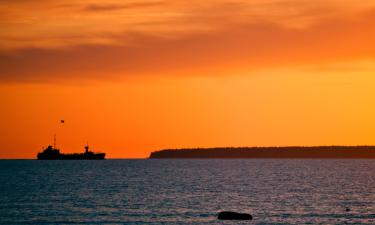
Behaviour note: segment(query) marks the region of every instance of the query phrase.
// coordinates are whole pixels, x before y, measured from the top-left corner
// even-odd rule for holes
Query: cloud
[[[289,28],[273,23],[266,22],[253,24],[231,24],[219,30],[203,33],[193,34],[179,38],[172,38],[132,33],[131,38],[135,42],[131,45],[81,45],[73,48],[62,50],[32,48],[9,54],[4,53],[0,55],[0,82],[42,82],[72,80],[115,80],[133,76],[184,75],[215,75],[235,70],[243,70],[250,71],[254,69],[309,64],[335,63],[344,60],[352,60],[371,59],[375,58],[375,49],[373,28],[375,24],[375,12],[371,11],[354,18],[335,18],[327,19],[303,29]],[[128,39],[130,34],[115,37],[121,42],[121,38]]]
[[[29,48],[56,49],[69,48],[82,45],[132,45],[132,38],[115,38],[119,36],[130,36],[135,32],[143,35],[182,38],[188,35],[192,35],[224,29],[229,25],[238,24],[272,23],[289,28],[304,28],[312,25],[325,18],[344,16],[350,17],[359,12],[367,11],[375,6],[375,1],[367,1],[345,0],[341,1],[331,0],[316,0],[312,2],[304,0],[259,0],[249,1],[209,0],[205,1],[197,0],[186,1],[178,0],[155,0],[135,1],[109,0],[105,1],[99,0],[59,0],[53,1],[39,0],[30,0],[28,1],[4,1],[0,6],[0,51],[15,51]]]
[[[374,39],[375,11],[371,11],[372,7],[361,2],[338,12],[326,9],[341,8],[334,4],[315,6],[306,1],[282,0],[230,2],[223,0],[216,3],[199,1],[147,2],[134,2],[125,4],[120,1],[108,1],[104,4],[98,1],[76,1],[76,3],[61,0],[54,5],[32,1],[24,5],[15,3],[7,8],[0,8],[8,13],[1,16],[5,19],[0,21],[0,82],[37,82],[91,80],[95,79],[112,80],[138,76],[179,75],[214,75],[280,66],[293,66],[307,64],[317,64],[334,63],[347,60],[365,60],[375,58],[375,48]],[[29,3],[41,7],[38,13],[31,12]],[[82,12],[83,8],[91,12]]]
[[[125,4],[91,4],[84,7],[84,11],[94,12],[111,11],[129,9],[135,9],[149,7],[161,6],[161,5],[165,4],[165,2],[159,1],[155,1],[151,2],[136,2]]]

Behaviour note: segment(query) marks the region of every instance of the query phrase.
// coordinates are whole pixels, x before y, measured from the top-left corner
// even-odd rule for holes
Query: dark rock
[[[351,210],[350,208],[346,208],[346,212],[352,211]]]
[[[250,214],[244,213],[240,213],[228,211],[223,211],[218,214],[218,219],[221,220],[252,220],[252,216]]]

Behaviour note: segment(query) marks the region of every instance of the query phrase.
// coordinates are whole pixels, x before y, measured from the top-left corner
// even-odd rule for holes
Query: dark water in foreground
[[[375,160],[281,160],[240,159],[236,160],[117,160],[95,161],[45,161],[23,160],[0,160],[0,224],[20,223],[37,224],[69,224],[73,223],[90,224],[122,224],[126,223],[175,224],[375,224]],[[222,210],[231,210],[251,213],[255,218],[250,222],[221,222],[216,219],[216,213]],[[346,207],[352,210],[346,212]]]

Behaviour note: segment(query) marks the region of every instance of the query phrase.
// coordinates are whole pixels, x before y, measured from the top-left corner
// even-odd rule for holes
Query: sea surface
[[[375,224],[375,160],[317,160],[275,159],[215,159],[193,160],[144,159],[140,160],[69,161],[5,160],[0,160],[0,224]],[[252,213],[254,219],[249,222],[217,221],[217,213],[224,210]]]

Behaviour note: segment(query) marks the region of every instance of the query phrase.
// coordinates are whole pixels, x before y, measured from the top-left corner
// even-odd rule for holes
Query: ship
[[[106,154],[104,153],[95,153],[91,151],[89,151],[89,147],[87,144],[85,147],[85,151],[82,153],[74,153],[68,154],[60,153],[60,150],[51,145],[49,145],[43,152],[39,152],[37,155],[37,159],[40,160],[104,160]]]

